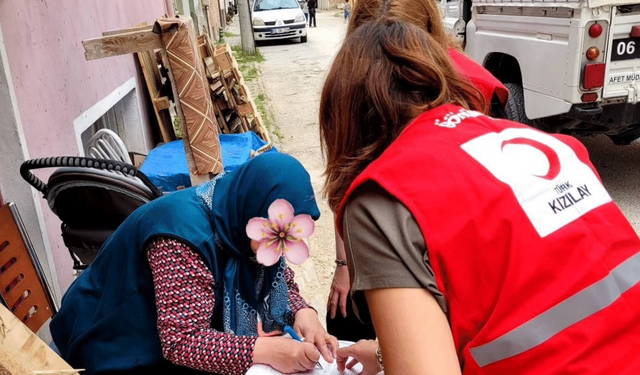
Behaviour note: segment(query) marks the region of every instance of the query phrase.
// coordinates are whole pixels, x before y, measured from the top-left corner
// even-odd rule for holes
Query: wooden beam
[[[160,97],[156,97],[152,100],[154,100],[154,107],[158,109],[158,110],[169,109],[170,107],[170,102],[168,97],[164,96]]]
[[[33,374],[33,370],[74,370],[35,334],[5,307],[0,305],[0,365],[6,368],[12,367],[15,368],[17,362],[23,369],[29,370],[29,374]],[[19,369],[9,373],[15,375],[23,374]]]
[[[137,53],[143,74],[151,99],[163,142],[169,142],[176,139],[175,133],[169,112],[162,109],[169,109],[169,99],[164,96],[159,98],[159,91],[162,78],[159,71],[155,53],[147,50]]]
[[[153,27],[153,25],[145,25],[141,26],[137,26],[132,28],[113,30],[102,31],[102,36],[112,36],[114,35],[127,33],[151,30]]]
[[[162,39],[160,35],[155,33],[150,28],[149,30],[137,31],[106,36],[99,38],[84,40],[82,43],[85,49],[85,59],[89,61],[109,57],[163,48]]]
[[[176,111],[180,124],[188,167],[192,186],[196,186],[209,181],[215,176],[211,173],[198,174],[193,154],[189,140],[189,136],[187,130],[186,119],[179,99],[175,99],[175,105]],[[176,93],[178,92],[173,74],[171,69],[168,70],[169,79],[171,83],[173,92]],[[169,59],[165,50],[163,50],[160,54],[165,66],[170,67]]]

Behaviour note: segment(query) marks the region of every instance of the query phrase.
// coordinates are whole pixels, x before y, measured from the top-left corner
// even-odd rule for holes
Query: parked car
[[[617,144],[624,145],[640,137],[640,5],[638,0],[575,0],[559,1],[537,0],[438,0],[448,31],[462,43],[467,54],[490,71],[512,92],[506,113],[510,119],[531,125],[547,131],[581,135],[606,134]]]
[[[307,32],[306,19],[297,0],[254,0],[251,8],[251,12],[254,36],[256,41],[300,38],[300,42],[304,43],[307,42]]]

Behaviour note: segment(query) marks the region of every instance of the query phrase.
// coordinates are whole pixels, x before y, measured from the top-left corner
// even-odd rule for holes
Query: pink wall
[[[152,23],[166,13],[165,0],[21,0],[17,1],[0,1],[0,20],[20,114],[30,158],[79,154],[72,121],[136,74],[133,55],[128,55],[87,62],[84,57],[82,40],[101,36],[102,31],[132,27],[142,22]],[[60,222],[43,200],[43,210],[61,289],[65,291],[72,280],[69,254],[60,237]]]

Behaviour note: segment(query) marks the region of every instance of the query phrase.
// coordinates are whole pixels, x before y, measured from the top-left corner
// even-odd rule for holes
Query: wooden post
[[[210,173],[198,174],[193,154],[189,140],[189,135],[187,131],[187,123],[180,101],[177,97],[175,101],[177,115],[180,122],[180,126],[182,134],[190,177],[192,186],[196,186],[211,180],[214,176]],[[173,74],[170,68],[168,72],[170,82],[174,93],[178,93]],[[161,52],[162,59],[166,66],[170,66],[166,51],[163,49]]]
[[[254,54],[256,51],[251,18],[249,0],[238,0],[238,9],[241,37],[242,48],[243,52],[248,53]]]

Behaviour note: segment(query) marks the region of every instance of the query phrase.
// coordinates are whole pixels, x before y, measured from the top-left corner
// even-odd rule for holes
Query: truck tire
[[[306,43],[308,39],[308,36],[303,36],[301,37],[300,38],[300,42],[302,43]]]
[[[510,93],[505,110],[508,119],[512,121],[518,122],[529,126],[533,125],[533,121],[527,118],[525,111],[524,102],[524,97],[522,85],[517,83],[506,83],[505,86],[509,91]]]

